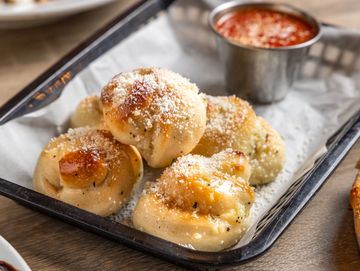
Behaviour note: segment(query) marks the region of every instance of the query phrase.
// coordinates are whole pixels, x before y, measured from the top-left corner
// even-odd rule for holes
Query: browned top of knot
[[[103,156],[99,150],[94,148],[90,148],[88,149],[82,149],[66,153],[59,161],[59,169],[63,182],[68,186],[74,188],[86,188],[92,185],[95,186],[101,183],[105,178],[107,174],[107,166],[105,160]]]
[[[106,105],[111,104],[113,96],[115,90],[118,86],[118,84],[114,81],[112,81],[106,85],[103,89],[101,95],[101,100],[102,104]]]
[[[136,80],[132,85],[129,94],[122,104],[119,105],[118,110],[119,115],[123,118],[127,118],[135,111],[146,107],[151,103],[154,90],[150,83],[145,80]]]

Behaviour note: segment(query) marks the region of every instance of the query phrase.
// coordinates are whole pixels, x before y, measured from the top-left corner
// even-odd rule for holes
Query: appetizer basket
[[[200,269],[214,268],[225,265],[239,264],[254,259],[269,249],[324,183],[349,150],[356,142],[360,136],[360,115],[358,111],[328,140],[326,145],[327,151],[317,158],[313,166],[294,182],[278,201],[257,224],[254,234],[248,243],[225,251],[217,252],[204,252],[192,250],[145,233],[111,219],[101,217],[56,200],[4,179],[0,179],[0,194],[36,210],[43,212],[67,222],[129,246],[163,258],[180,265]],[[139,2],[127,11],[116,18],[106,26],[63,58],[35,80],[3,106],[0,110],[0,125],[4,125],[17,118],[45,107],[55,101],[73,78],[95,60],[120,43],[131,34],[142,28],[156,18],[164,16],[177,1],[169,0],[150,0]],[[360,41],[360,35],[351,34],[340,40],[333,38],[324,38],[311,49],[308,59],[303,68],[302,78],[324,78],[332,72],[339,70],[351,75],[360,70],[359,49],[356,40]],[[188,35],[182,30],[193,31],[198,31],[197,34],[192,33],[192,39],[200,39],[205,35],[209,35],[207,23],[207,16],[209,9],[209,4],[202,2],[200,10],[197,1],[184,1],[174,12],[171,23],[176,30],[177,25],[195,22],[196,28],[190,27],[179,29],[178,43],[186,42],[182,37]]]

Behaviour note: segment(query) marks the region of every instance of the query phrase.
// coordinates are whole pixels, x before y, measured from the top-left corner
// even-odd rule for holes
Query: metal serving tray
[[[358,113],[331,138],[327,144],[328,150],[321,158],[317,160],[314,166],[307,174],[296,181],[287,192],[259,223],[254,237],[247,245],[234,249],[215,253],[195,251],[155,237],[114,221],[108,218],[104,218],[69,205],[3,179],[0,179],[0,194],[36,210],[43,212],[80,227],[132,247],[184,266],[200,269],[214,268],[225,265],[239,264],[253,259],[268,250],[319,189],[360,136],[360,114]],[[140,2],[118,17],[59,61],[25,88],[2,107],[0,109],[0,126],[13,119],[34,111],[47,105],[56,99],[70,80],[94,60],[103,54],[157,15],[162,11],[166,12],[174,0],[149,0]],[[325,44],[323,51],[327,50]],[[323,53],[318,57],[322,57]]]

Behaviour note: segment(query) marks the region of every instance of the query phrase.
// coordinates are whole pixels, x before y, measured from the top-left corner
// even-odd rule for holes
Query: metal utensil
[[[320,25],[316,19],[306,13],[288,5],[284,4],[264,3],[245,3],[242,1],[231,1],[220,5],[211,11],[209,18],[209,22],[210,26],[216,35],[216,39],[221,59],[225,67],[225,75],[227,91],[231,93],[258,103],[271,103],[284,99],[294,81],[298,74],[302,64],[306,57],[309,47],[317,41],[318,41],[321,35],[321,29]],[[286,47],[268,48],[263,48],[246,45],[230,40],[223,36],[217,31],[216,26],[217,21],[225,15],[232,12],[249,7],[262,8],[282,12],[293,15],[309,23],[316,30],[316,35],[311,39],[303,43]]]

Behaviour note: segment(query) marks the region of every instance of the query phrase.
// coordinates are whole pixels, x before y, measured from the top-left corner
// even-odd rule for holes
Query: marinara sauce
[[[3,271],[1,270],[8,271],[19,271],[15,268],[10,264],[4,261],[0,260],[0,270]]]
[[[217,31],[226,38],[241,44],[255,46],[255,47],[272,48],[291,46],[305,42],[313,38],[316,34],[316,29],[305,21],[295,16],[285,13],[273,10],[261,8],[254,8],[252,7],[239,10],[225,15],[217,22],[216,27]]]

